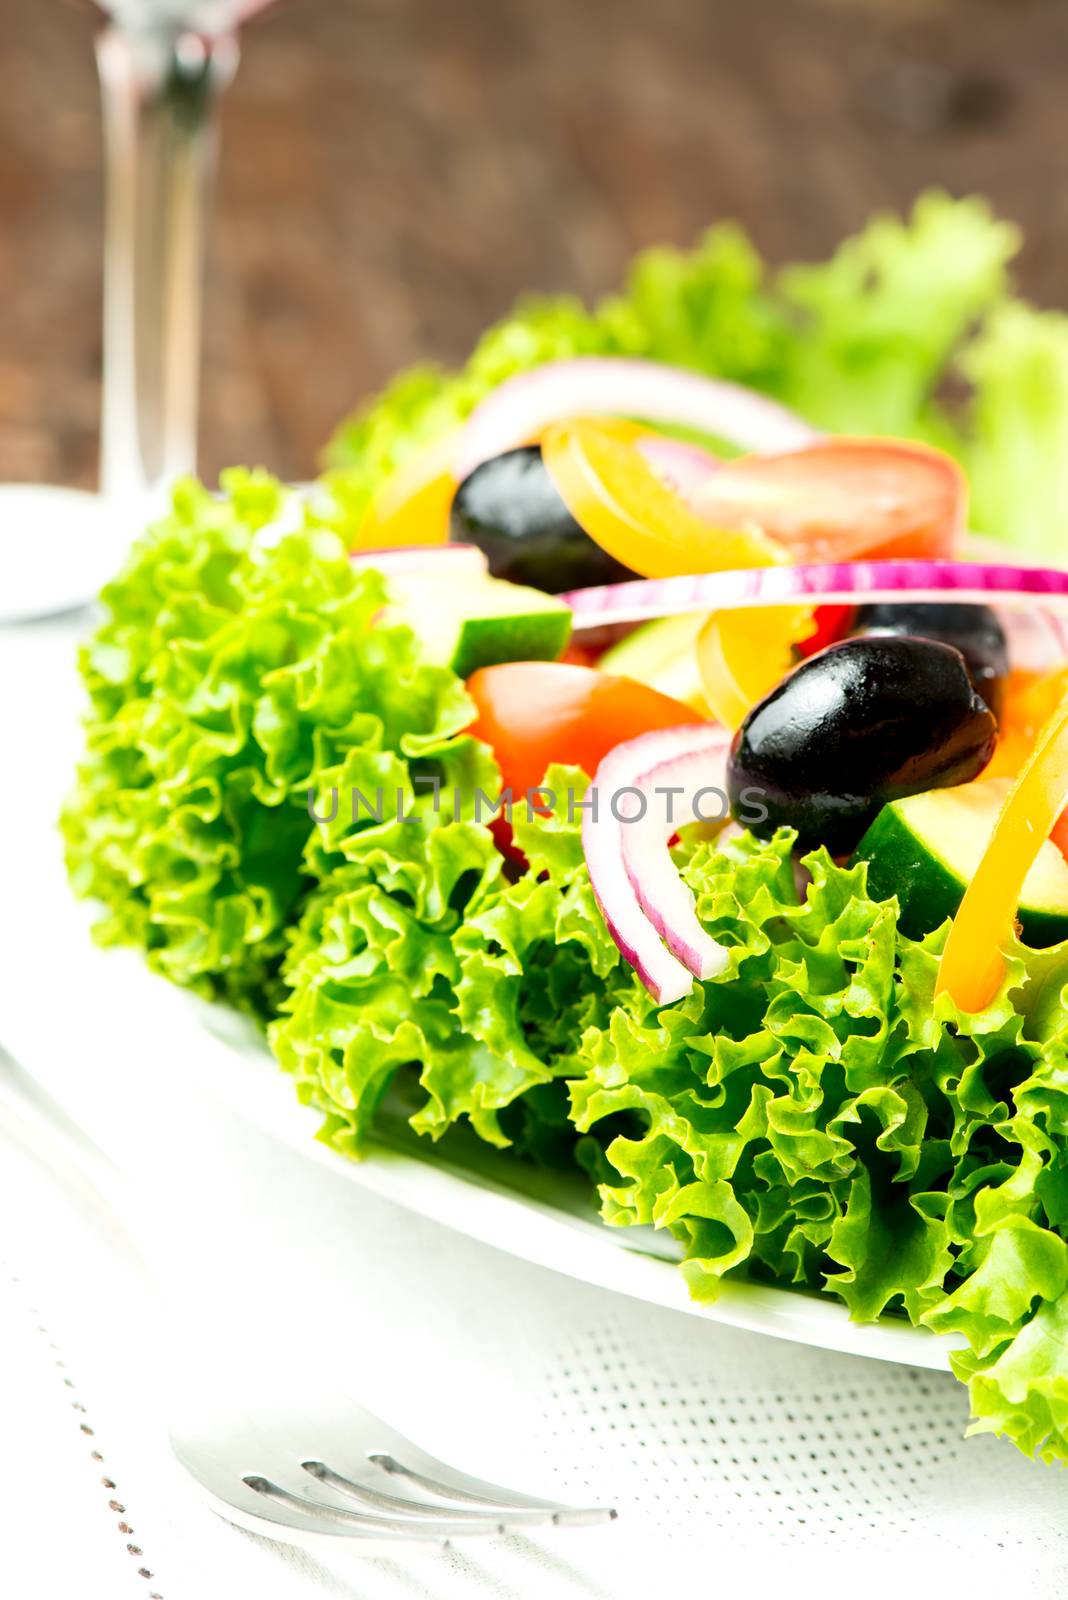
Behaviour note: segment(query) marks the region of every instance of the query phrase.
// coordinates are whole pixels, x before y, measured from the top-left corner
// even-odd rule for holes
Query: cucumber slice
[[[467,575],[455,580],[441,574],[407,573],[390,577],[390,588],[395,598],[389,615],[408,624],[418,636],[428,661],[447,666],[465,678],[481,667],[513,661],[557,659],[567,647],[571,631],[572,614],[569,607],[555,596],[495,578]]]
[[[900,926],[909,937],[920,937],[954,916],[983,854],[1012,780],[1008,778],[983,779],[955,788],[929,791],[886,805],[862,838],[851,860],[868,862],[868,890],[875,899],[897,897],[901,909]],[[1018,916],[1023,942],[1038,949],[1068,939],[1068,863],[1053,842],[1045,841],[1026,880]]]
[[[696,639],[706,619],[704,613],[666,617],[642,625],[602,655],[597,665],[603,671],[628,677],[692,707],[706,716],[712,716],[702,689],[696,654]]]

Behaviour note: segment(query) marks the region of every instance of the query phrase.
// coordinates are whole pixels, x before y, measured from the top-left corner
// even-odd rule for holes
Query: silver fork
[[[201,1417],[187,1411],[171,1429],[171,1448],[214,1510],[242,1527],[312,1547],[350,1538],[382,1545],[399,1539],[448,1543],[459,1537],[521,1532],[540,1526],[575,1527],[607,1522],[616,1516],[612,1509],[572,1506],[529,1496],[465,1474],[428,1454],[367,1409],[348,1399],[296,1409],[263,1394],[259,1400],[230,1407],[217,1393]]]
[[[431,1456],[357,1401],[331,1393],[315,1392],[305,1375],[292,1395],[280,1395],[279,1374],[264,1370],[255,1377],[255,1350],[249,1350],[246,1371],[228,1375],[224,1386],[216,1370],[184,1384],[169,1435],[174,1454],[212,1510],[238,1526],[286,1542],[319,1549],[350,1541],[377,1550],[401,1541],[443,1546],[459,1538],[525,1531],[538,1526],[575,1527],[607,1523],[617,1516],[611,1508],[574,1506],[527,1495],[468,1475]],[[61,1158],[114,1207],[123,1197],[118,1169],[43,1087],[0,1046],[0,1097],[6,1109],[53,1159]]]

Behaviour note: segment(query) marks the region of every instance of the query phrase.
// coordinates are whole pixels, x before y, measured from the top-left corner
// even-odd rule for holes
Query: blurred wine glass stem
[[[174,479],[195,469],[205,222],[214,159],[218,100],[237,66],[237,44],[232,34],[205,36],[165,24],[132,32],[114,24],[97,37],[97,59],[103,99],[106,176],[103,373],[100,476],[102,493],[132,510],[158,506]]]

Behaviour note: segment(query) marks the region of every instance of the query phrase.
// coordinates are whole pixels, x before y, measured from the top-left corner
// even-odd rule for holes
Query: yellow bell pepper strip
[[[353,548],[363,550],[440,544],[449,540],[451,506],[458,484],[454,469],[463,427],[451,429],[400,466],[381,484],[366,513]],[[597,419],[597,425],[621,441],[661,437],[643,425],[624,418]]]
[[[789,559],[783,549],[755,528],[725,531],[698,516],[663,480],[633,441],[619,437],[616,428],[583,419],[551,425],[541,439],[544,464],[572,516],[594,541],[630,569],[645,577],[665,577],[781,563]]]
[[[453,466],[461,430],[454,428],[417,453],[388,477],[374,496],[362,522],[353,549],[373,549],[442,544],[449,539],[450,511],[456,488]]]
[[[1068,801],[1068,697],[1050,719],[1006,799],[985,852],[954,919],[938,971],[935,993],[947,993],[962,1012],[979,1012],[991,1002],[1003,978],[1006,964],[999,944],[1013,924],[1027,875]]]
[[[703,694],[715,718],[734,731],[740,727],[751,709],[775,687],[797,663],[793,647],[813,631],[813,610],[807,607],[771,607],[760,609],[714,612],[703,625],[695,646]]]
[[[543,458],[551,477],[572,514],[591,537],[630,568],[647,576],[665,576],[733,567],[778,564],[785,554],[757,529],[724,533],[697,516],[664,482],[638,450],[627,448],[643,436],[639,429],[629,439],[618,425],[580,419],[548,429],[542,441]],[[769,608],[765,611],[715,614],[702,628],[697,647],[702,686],[713,714],[728,727],[737,727],[753,703],[777,683],[793,663],[791,645],[812,628],[809,608]]]

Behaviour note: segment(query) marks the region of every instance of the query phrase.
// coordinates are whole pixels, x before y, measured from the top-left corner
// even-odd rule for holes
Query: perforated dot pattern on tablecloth
[[[951,1375],[805,1347],[599,1292],[484,1249],[409,1216],[389,1220],[363,1198],[365,1273],[376,1285],[375,1335],[383,1344],[371,1363],[382,1381],[374,1403],[426,1447],[485,1477],[575,1502],[613,1503],[627,1528],[640,1524],[663,1561],[688,1555],[703,1569],[712,1551],[752,1552],[764,1572],[772,1548],[814,1570],[833,1549],[845,1567],[859,1552],[884,1551],[886,1572],[923,1567],[926,1574],[981,1562],[988,1587],[969,1588],[977,1596],[996,1591],[1002,1576],[1030,1577],[1035,1594],[1061,1593],[1060,1574],[1068,1581],[1068,1474],[1027,1461],[1008,1443],[985,1436],[967,1439],[967,1392]]]
[[[663,1478],[665,1487],[648,1489],[643,1501],[656,1522],[676,1521],[682,1501],[692,1514],[722,1522],[740,1502],[750,1522],[763,1529],[772,1525],[781,1537],[832,1536],[844,1520],[843,1496],[848,1497],[853,1518],[866,1512],[874,1528],[878,1505],[895,1504],[894,1519],[904,1527],[915,1518],[913,1452],[921,1450],[932,1465],[951,1457],[961,1419],[959,1399],[926,1374],[895,1368],[890,1385],[874,1396],[853,1388],[814,1392],[802,1401],[795,1395],[765,1392],[756,1397],[698,1374],[687,1381],[653,1372],[635,1379],[629,1357],[609,1335],[603,1335],[576,1359],[573,1355],[548,1393],[555,1411],[580,1417],[598,1452],[632,1448],[644,1451],[650,1476]],[[858,1443],[855,1423],[870,1428],[870,1448]],[[852,1426],[843,1434],[843,1412],[847,1412]]]
[[[855,1545],[917,1548],[928,1540],[972,1558],[984,1543],[992,1551],[1024,1550],[1068,1558],[1068,1482],[1062,1474],[1026,1461],[1005,1443],[984,1437],[964,1439],[968,1413],[965,1391],[951,1376],[796,1347],[722,1328],[708,1328],[700,1355],[691,1337],[642,1342],[632,1320],[604,1322],[568,1343],[546,1381],[541,1423],[547,1453],[584,1463],[590,1486],[612,1484],[618,1503],[662,1531],[676,1535],[685,1525],[697,1541],[729,1535],[733,1544]],[[1058,1498],[1063,1514],[1054,1520],[1038,1510]]]

